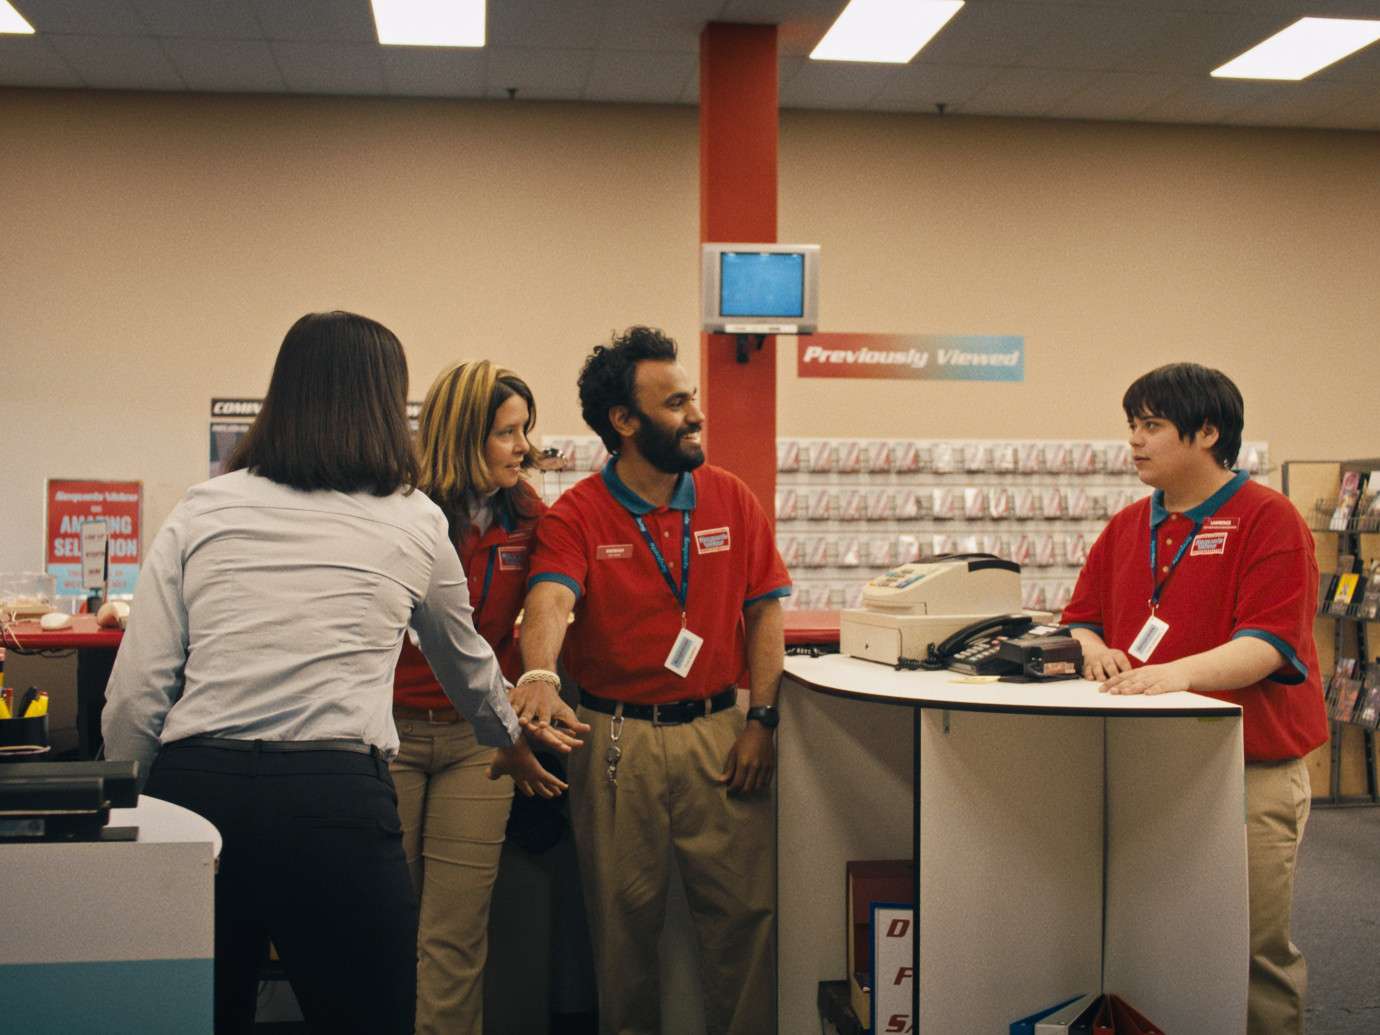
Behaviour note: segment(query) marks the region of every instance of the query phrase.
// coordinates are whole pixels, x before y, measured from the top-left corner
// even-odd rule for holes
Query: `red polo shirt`
[[[467,577],[475,628],[494,650],[505,678],[514,682],[523,671],[515,636],[515,622],[525,596],[533,529],[545,506],[530,487],[525,487],[525,505],[534,516],[519,518],[511,527],[496,519],[484,533],[469,535],[456,546]],[[440,710],[452,708],[420,650],[405,637],[395,673],[394,702],[403,707]]]
[[[660,703],[709,697],[732,685],[746,685],[747,671],[743,610],[749,603],[790,594],[790,577],[775,547],[771,526],[757,499],[742,481],[727,471],[706,464],[680,477],[668,507],[655,507],[635,494],[617,476],[612,458],[599,474],[585,478],[564,493],[538,523],[529,585],[550,580],[568,586],[578,598],[561,657],[580,687],[604,697],[635,703]],[[689,514],[689,582],[684,626],[705,641],[686,678],[674,674],[663,665],[681,629],[681,605],[665,579],[636,521],[640,517],[659,549],[674,584],[682,585],[683,516]]]
[[[1209,650],[1237,637],[1254,636],[1276,647],[1286,663],[1263,681],[1240,689],[1207,694],[1242,706],[1245,757],[1248,762],[1299,758],[1325,741],[1328,734],[1313,629],[1319,576],[1311,533],[1295,507],[1282,495],[1239,474],[1201,505],[1181,514],[1165,512],[1162,492],[1128,506],[1113,517],[1092,548],[1062,619],[1065,624],[1094,629],[1111,648],[1127,651],[1147,619],[1155,583],[1164,582],[1156,614],[1170,626],[1147,663],[1164,663]],[[1152,535],[1155,541],[1155,574],[1151,573]],[[1173,560],[1187,541],[1177,566]]]

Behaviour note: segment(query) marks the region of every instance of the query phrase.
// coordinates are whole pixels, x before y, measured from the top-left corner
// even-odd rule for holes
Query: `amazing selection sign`
[[[803,378],[844,378],[954,380],[1020,382],[1024,380],[1024,338],[1018,336],[899,335],[830,333],[797,337],[797,375]]]
[[[83,576],[82,529],[86,523],[101,522],[106,526],[108,558],[107,593],[115,597],[133,594],[141,561],[142,515],[142,483],[138,481],[111,481],[64,479],[48,479],[45,498],[45,570],[57,580],[56,592],[62,596],[86,596],[87,590]]]

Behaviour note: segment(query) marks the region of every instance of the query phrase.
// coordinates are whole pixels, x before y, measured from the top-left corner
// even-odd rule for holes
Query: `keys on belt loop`
[[[619,702],[616,707],[610,723],[610,744],[606,752],[607,775],[610,785],[617,787],[617,770],[622,753],[619,743],[622,734],[624,721],[623,712],[623,703]]]

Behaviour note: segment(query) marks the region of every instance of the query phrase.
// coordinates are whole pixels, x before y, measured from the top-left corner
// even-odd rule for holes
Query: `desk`
[[[1248,958],[1247,882],[1242,738],[1239,707],[1194,694],[1108,697],[1084,680],[1049,684],[962,684],[949,672],[904,672],[848,657],[788,658],[781,696],[778,799],[779,1031],[817,1031],[817,983],[845,976],[844,862],[858,858],[916,858],[917,1033],[940,1035],[1005,1032],[1011,1021],[1077,993],[1106,990],[1122,994],[1168,1031],[1244,1032]]]
[[[70,628],[51,632],[43,631],[36,619],[6,624],[0,637],[0,646],[21,653],[44,651],[75,650],[77,654],[77,719],[80,759],[94,759],[101,744],[101,717],[106,687],[123,634],[121,630],[99,628],[94,615],[75,615]]]
[[[221,839],[213,825],[185,808],[143,796],[135,809],[112,809],[110,826],[139,826],[136,842],[61,842],[0,845],[0,872],[5,878],[0,902],[0,985],[5,1029],[31,1035],[70,1035],[75,1032],[126,1032],[208,1035],[212,1030],[213,992],[213,870]]]

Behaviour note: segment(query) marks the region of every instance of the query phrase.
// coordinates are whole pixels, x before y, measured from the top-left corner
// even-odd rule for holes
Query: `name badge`
[[[1226,531],[1207,533],[1199,533],[1194,539],[1190,552],[1190,556],[1212,555],[1224,555],[1228,536]]]
[[[596,560],[630,559],[633,554],[632,544],[610,544],[596,546]]]
[[[501,571],[522,571],[527,553],[527,547],[499,547],[498,552],[498,566]]]
[[[1169,629],[1169,625],[1152,613],[1137,635],[1128,652],[1133,657],[1142,662],[1147,662]]]
[[[682,678],[687,676],[704,642],[703,638],[683,627],[679,633],[665,661],[665,667]]]
[[[694,535],[698,554],[705,554],[729,551],[731,547],[731,535],[729,526],[719,528],[696,531]]]

